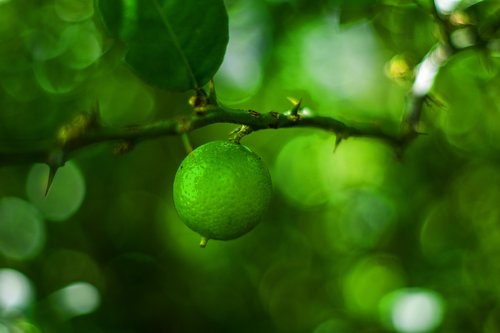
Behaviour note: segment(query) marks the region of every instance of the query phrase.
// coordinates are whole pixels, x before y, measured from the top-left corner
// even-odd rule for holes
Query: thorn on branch
[[[55,167],[49,166],[49,173],[47,182],[44,194],[45,196],[46,198],[53,182],[55,175],[58,169],[58,167]]]
[[[62,150],[63,149],[57,149],[52,151],[49,155],[47,160],[47,164],[49,167],[49,173],[47,182],[44,195],[47,196],[52,184],[58,169],[62,166],[64,165],[64,154]]]
[[[301,107],[302,99],[301,97],[299,100],[295,102],[293,107],[291,111],[291,115],[294,116],[298,116],[298,113]]]
[[[334,134],[336,135],[334,150],[332,151],[335,152],[336,152],[338,148],[342,141],[348,139],[349,135],[347,132],[338,132]]]
[[[335,153],[337,150],[340,144],[343,140],[343,139],[341,135],[336,135],[335,143],[333,152]]]
[[[288,99],[292,102],[293,106],[290,112],[289,119],[293,122],[297,122],[299,119],[300,121],[301,116],[299,113],[299,112],[301,109],[302,98],[298,99],[300,100],[293,99],[295,98],[288,97]]]

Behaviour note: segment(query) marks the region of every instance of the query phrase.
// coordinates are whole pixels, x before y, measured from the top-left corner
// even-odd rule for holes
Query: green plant
[[[0,203],[0,331],[83,332],[264,332],[268,333],[337,332],[499,332],[498,281],[500,174],[500,94],[500,2],[496,0],[65,0],[24,1],[0,0]],[[229,136],[259,153],[273,176],[272,209],[262,213],[263,226],[241,241],[214,242],[202,252],[195,245],[198,235],[181,222],[172,197],[176,169],[191,147]],[[197,186],[187,187],[182,218],[200,212],[186,223],[206,238],[230,239],[259,221],[244,203],[249,191],[240,185],[213,186],[222,178],[215,169],[205,178],[211,198]],[[255,181],[256,175],[241,161],[230,168],[249,173],[231,182]],[[226,232],[228,210],[242,215],[232,232]],[[202,159],[191,166],[196,171],[207,161]],[[185,204],[194,195],[197,202]]]
[[[187,226],[202,236],[201,246],[204,247],[209,239],[226,240],[238,238],[253,229],[259,222],[271,199],[272,187],[269,171],[260,158],[248,148],[238,143],[226,141],[212,141],[201,146],[190,153],[180,165],[175,177],[173,188],[175,206],[181,218]]]

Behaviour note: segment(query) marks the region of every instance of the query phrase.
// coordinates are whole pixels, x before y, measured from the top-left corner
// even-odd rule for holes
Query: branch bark
[[[58,164],[72,157],[75,153],[84,148],[95,144],[107,142],[127,143],[130,147],[142,141],[167,136],[180,135],[215,123],[230,123],[249,126],[254,131],[266,129],[275,129],[297,127],[309,127],[322,129],[331,132],[344,139],[350,137],[366,137],[377,138],[395,146],[399,146],[404,143],[404,138],[386,132],[374,124],[367,124],[355,126],[350,126],[334,118],[321,116],[291,115],[291,112],[285,113],[271,112],[263,113],[252,110],[236,109],[220,106],[209,106],[206,112],[199,114],[194,113],[189,116],[163,120],[144,125],[119,128],[104,127],[94,122],[88,122],[89,125],[83,128],[72,129],[70,124],[64,129],[68,132],[73,131],[77,133],[64,140],[60,138],[48,142],[33,150],[10,152],[0,152],[0,165],[42,162],[50,165]],[[62,161],[53,156],[62,156]]]

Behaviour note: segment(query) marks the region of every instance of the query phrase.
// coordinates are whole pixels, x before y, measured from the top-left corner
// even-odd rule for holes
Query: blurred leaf
[[[370,2],[366,1],[361,1],[360,3],[356,2],[351,3],[349,2],[344,2],[341,7],[339,19],[341,25],[356,23],[360,21],[369,19],[373,18],[378,11],[380,11],[380,1],[374,1]]]
[[[160,0],[140,1],[136,0],[126,1],[102,0],[98,4],[103,19],[110,33],[124,42],[128,48],[125,60],[136,72],[143,79],[149,83],[164,89],[177,90],[185,90],[201,87],[211,79],[222,62],[228,40],[228,20],[226,11],[222,0],[209,0],[201,2],[196,0]]]
[[[402,8],[415,7],[416,0],[356,0],[352,1],[346,0],[337,0],[340,6],[340,24],[343,25],[354,23],[365,20],[370,20],[382,11],[391,8]]]
[[[470,20],[478,26],[478,30],[483,38],[487,39],[500,38],[500,2],[496,1],[483,1],[474,4],[464,9],[468,19]]]

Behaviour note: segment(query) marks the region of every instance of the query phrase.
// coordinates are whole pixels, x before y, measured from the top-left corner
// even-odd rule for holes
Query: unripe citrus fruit
[[[267,168],[259,156],[243,145],[227,141],[212,141],[201,146],[194,150],[184,159],[177,171],[174,182],[173,191],[174,205],[181,219],[188,227],[202,236],[201,246],[205,246],[208,239],[225,240],[235,239],[247,233],[257,225],[269,204],[272,192],[271,178]]]

